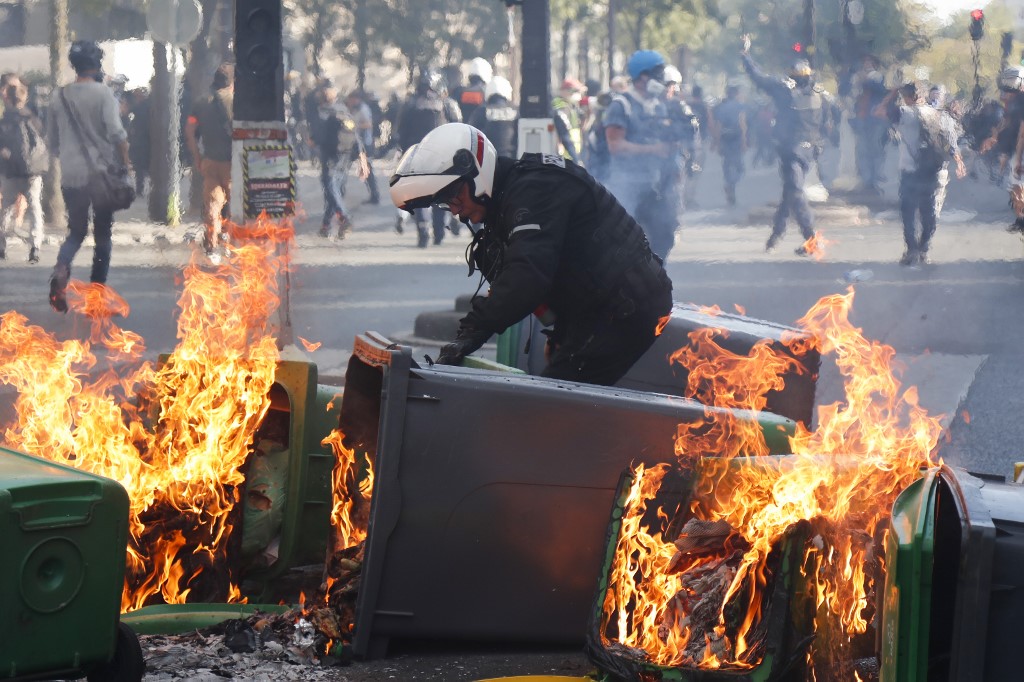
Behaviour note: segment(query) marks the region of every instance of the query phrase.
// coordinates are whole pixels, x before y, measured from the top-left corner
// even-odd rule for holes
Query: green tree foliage
[[[974,82],[973,45],[968,32],[970,22],[968,9],[951,16],[949,22],[938,30],[928,49],[921,52],[916,63],[928,69],[932,81],[944,84],[951,94],[969,97],[973,95]],[[985,34],[977,44],[979,51],[979,81],[987,96],[995,96],[994,81],[999,72],[1001,54],[1000,43],[1003,32],[1013,31],[1012,16],[1006,8],[993,3],[985,8]],[[1009,63],[1020,64],[1022,44],[1018,41],[1011,53]]]
[[[367,61],[387,62],[406,71],[411,80],[424,65],[444,69],[478,56],[490,59],[507,48],[506,5],[499,0],[285,0],[293,19],[304,27],[304,38],[317,58],[322,45],[333,44],[338,54],[357,65]],[[754,40],[753,55],[770,70],[782,69],[793,59],[792,44],[809,41],[804,11],[809,0],[616,0],[616,51],[624,56],[639,48],[657,49],[682,68],[689,79],[714,82],[742,72],[737,52],[741,34],[752,33]],[[938,27],[926,25],[926,8],[914,1],[864,0],[864,19],[852,32],[842,26],[842,0],[816,0],[815,25],[816,42],[815,67],[827,75],[836,73],[863,54],[876,54],[884,64],[911,63],[921,54],[929,54],[930,38]],[[586,38],[593,58],[604,59],[607,51],[608,0],[550,0],[554,64],[559,68],[565,30]]]

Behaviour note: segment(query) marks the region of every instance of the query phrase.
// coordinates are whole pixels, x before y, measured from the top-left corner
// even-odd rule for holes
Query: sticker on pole
[[[271,216],[293,215],[294,211],[295,197],[295,168],[291,145],[259,145],[244,148],[242,157],[243,193],[242,201],[245,217],[254,218],[265,212]]]

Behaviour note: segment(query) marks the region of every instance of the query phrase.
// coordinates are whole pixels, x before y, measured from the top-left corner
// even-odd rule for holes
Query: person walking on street
[[[798,255],[808,255],[813,248],[813,218],[804,189],[805,176],[821,149],[824,130],[828,127],[827,117],[832,110],[832,97],[813,80],[813,70],[806,60],[796,60],[785,79],[764,74],[749,55],[750,37],[744,35],[741,56],[746,71],[755,84],[773,100],[777,113],[774,135],[778,150],[783,189],[778,208],[774,215],[772,232],[765,246],[766,251],[772,252],[784,235],[789,215],[793,214],[805,241],[794,251]]]
[[[443,125],[406,151],[391,180],[391,195],[396,206],[409,210],[428,205],[443,206],[464,221],[484,225],[474,236],[468,260],[490,284],[489,295],[475,297],[470,312],[462,319],[455,340],[442,348],[437,363],[456,366],[487,341],[531,313],[555,318],[546,349],[545,377],[613,386],[652,345],[672,306],[672,284],[658,257],[652,253],[640,226],[603,186],[578,165],[557,155],[525,154],[518,160],[497,156],[493,146],[480,131],[463,123]]]
[[[230,214],[228,204],[231,194],[232,139],[234,66],[224,62],[215,73],[211,87],[212,93],[196,103],[185,127],[185,137],[193,162],[193,167],[200,171],[203,181],[203,218],[205,228],[203,246],[208,256],[213,256],[220,240],[223,216]]]
[[[874,195],[882,195],[882,186],[886,180],[884,171],[888,136],[888,122],[874,115],[874,111],[885,97],[888,91],[884,83],[884,77],[879,60],[872,55],[864,56],[861,70],[856,77],[858,87],[850,124],[855,136],[855,150],[856,166],[859,179],[859,190]]]
[[[446,123],[462,121],[459,108],[455,101],[447,96],[447,87],[442,76],[434,70],[424,69],[418,80],[415,93],[404,105],[399,115],[398,128],[399,143],[405,151],[420,142],[429,132]],[[417,244],[419,248],[428,248],[431,236],[428,227],[428,206],[417,207],[414,213],[417,231]],[[445,225],[448,217],[445,211],[435,206],[430,210],[434,244],[439,246],[443,242]],[[400,210],[396,220],[396,230],[401,234],[404,214]]]
[[[356,132],[363,153],[361,156],[365,165],[365,183],[369,194],[368,203],[376,205],[381,201],[376,177],[373,171],[372,160],[375,154],[374,145],[374,120],[372,111],[363,92],[359,90],[354,90],[346,97],[345,106],[356,126]],[[364,169],[360,169],[362,174]]]
[[[721,154],[726,198],[729,206],[736,206],[736,188],[745,171],[744,158],[747,146],[747,134],[746,107],[741,98],[739,85],[729,84],[726,88],[726,98],[715,107],[713,112],[714,128],[712,132],[716,150]]]
[[[320,94],[318,122],[314,129],[313,141],[321,171],[321,183],[324,194],[324,212],[319,235],[325,238],[329,237],[333,220],[338,219],[338,238],[342,239],[351,232],[352,224],[347,212],[344,201],[348,171],[354,160],[366,157],[361,152],[356,123],[348,110],[337,101],[337,91],[333,88],[325,88]]]
[[[989,135],[980,143],[979,150],[982,154],[994,151],[1004,158],[1008,169],[1005,188],[1009,191],[1010,205],[1015,215],[1015,220],[1007,229],[1012,232],[1024,232],[1024,97],[1024,66],[1009,66],[1001,72],[998,81],[1000,96],[1005,112],[1000,119],[998,124],[992,127]]]
[[[103,84],[102,63],[103,52],[95,42],[80,40],[73,43],[69,52],[69,61],[76,74],[76,80],[58,90],[54,95],[48,120],[48,136],[50,152],[58,156],[62,170],[61,189],[68,216],[68,234],[59,250],[55,267],[50,279],[49,301],[52,307],[59,312],[67,312],[66,290],[73,260],[87,235],[90,209],[93,216],[93,233],[95,242],[90,282],[104,284],[108,276],[112,247],[113,210],[108,207],[94,205],[89,188],[91,169],[117,166],[125,173],[130,170],[129,146],[126,132],[121,124],[119,104],[109,87]]]
[[[558,95],[552,101],[553,117],[557,135],[561,149],[561,154],[566,158],[576,163],[581,163],[582,138],[581,133],[582,118],[579,105],[582,98],[583,84],[573,78],[567,78],[561,84]]]
[[[891,92],[876,108],[874,115],[887,117],[898,126],[900,137],[900,206],[906,249],[899,262],[906,267],[929,264],[929,246],[937,227],[936,196],[940,188],[940,173],[945,170],[951,158],[955,163],[957,178],[963,178],[967,171],[959,152],[956,124],[948,114],[927,104],[925,84],[912,82]],[[916,218],[920,214],[921,232],[916,231]]]
[[[43,174],[48,170],[50,157],[45,141],[45,132],[41,122],[28,107],[28,88],[19,82],[4,89],[3,96],[6,107],[0,122],[0,163],[2,182],[0,190],[0,260],[6,259],[7,237],[13,226],[20,198],[24,197],[27,202],[30,221],[30,245],[28,262],[32,264],[38,263],[44,235],[43,220],[41,201]]]

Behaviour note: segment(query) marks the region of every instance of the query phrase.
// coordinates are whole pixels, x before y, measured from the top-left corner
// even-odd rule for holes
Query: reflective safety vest
[[[582,142],[581,123],[579,113],[576,107],[570,102],[561,97],[555,97],[552,101],[553,108],[556,116],[561,116],[566,126],[569,138],[578,155],[582,152]],[[563,156],[569,160],[571,157],[567,150],[563,149]]]

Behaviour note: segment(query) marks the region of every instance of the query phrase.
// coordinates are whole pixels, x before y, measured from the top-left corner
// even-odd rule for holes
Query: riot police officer
[[[451,94],[453,100],[457,103],[460,110],[462,121],[467,121],[485,104],[486,96],[486,88],[492,77],[493,69],[488,61],[478,56],[471,61],[468,70],[469,86],[458,86]]]
[[[662,95],[666,88],[664,81],[666,62],[659,53],[649,50],[641,50],[634,53],[627,62],[627,69],[632,80],[632,88],[614,96],[602,118],[609,152],[609,173],[607,185],[614,196],[643,227],[656,253],[665,256],[672,245],[674,234],[654,233],[657,227],[640,215],[642,206],[648,206],[657,201],[659,187],[669,162],[678,152],[678,146],[659,137],[668,115]]]
[[[478,108],[467,123],[482,131],[487,138],[492,141],[499,156],[517,157],[518,125],[519,112],[512,103],[513,89],[509,81],[502,76],[494,76],[488,83],[485,91],[486,101],[484,107]]]
[[[681,74],[673,65],[666,65],[664,75],[666,88],[663,97],[667,117],[658,122],[657,137],[669,145],[675,152],[661,161],[658,180],[652,199],[638,207],[637,221],[644,227],[653,251],[665,261],[674,244],[675,234],[679,226],[679,214],[682,207],[681,199],[690,170],[697,163],[700,140],[700,123],[697,115],[680,96]]]
[[[488,340],[532,312],[555,317],[547,348],[548,363],[543,376],[612,386],[655,341],[659,323],[671,310],[671,282],[638,225],[607,190],[578,165],[557,155],[524,154],[519,160],[497,156],[491,142],[478,130],[466,124],[448,124],[436,129],[404,155],[390,183],[394,204],[409,211],[429,205],[445,207],[464,222],[484,224],[475,236],[468,260],[491,284],[488,296],[475,298],[470,312],[462,319],[456,339],[442,349],[438,363],[457,364]]]
[[[746,108],[740,97],[740,90],[738,85],[731,83],[726,86],[726,98],[713,109],[714,129],[714,144],[722,158],[723,174],[727,204],[733,207],[736,203],[736,187],[744,172],[744,154],[746,150],[747,127],[746,120]]]
[[[745,69],[756,85],[772,98],[777,111],[774,135],[780,159],[780,171],[783,182],[782,196],[773,220],[773,230],[766,244],[766,251],[772,251],[785,233],[788,216],[792,213],[806,241],[794,251],[800,256],[810,253],[810,240],[814,236],[813,218],[804,189],[805,176],[821,150],[824,130],[828,127],[833,98],[820,86],[814,83],[812,68],[806,60],[799,60],[791,67],[787,78],[769,76],[763,73],[749,56],[750,38],[744,35],[742,57]]]

